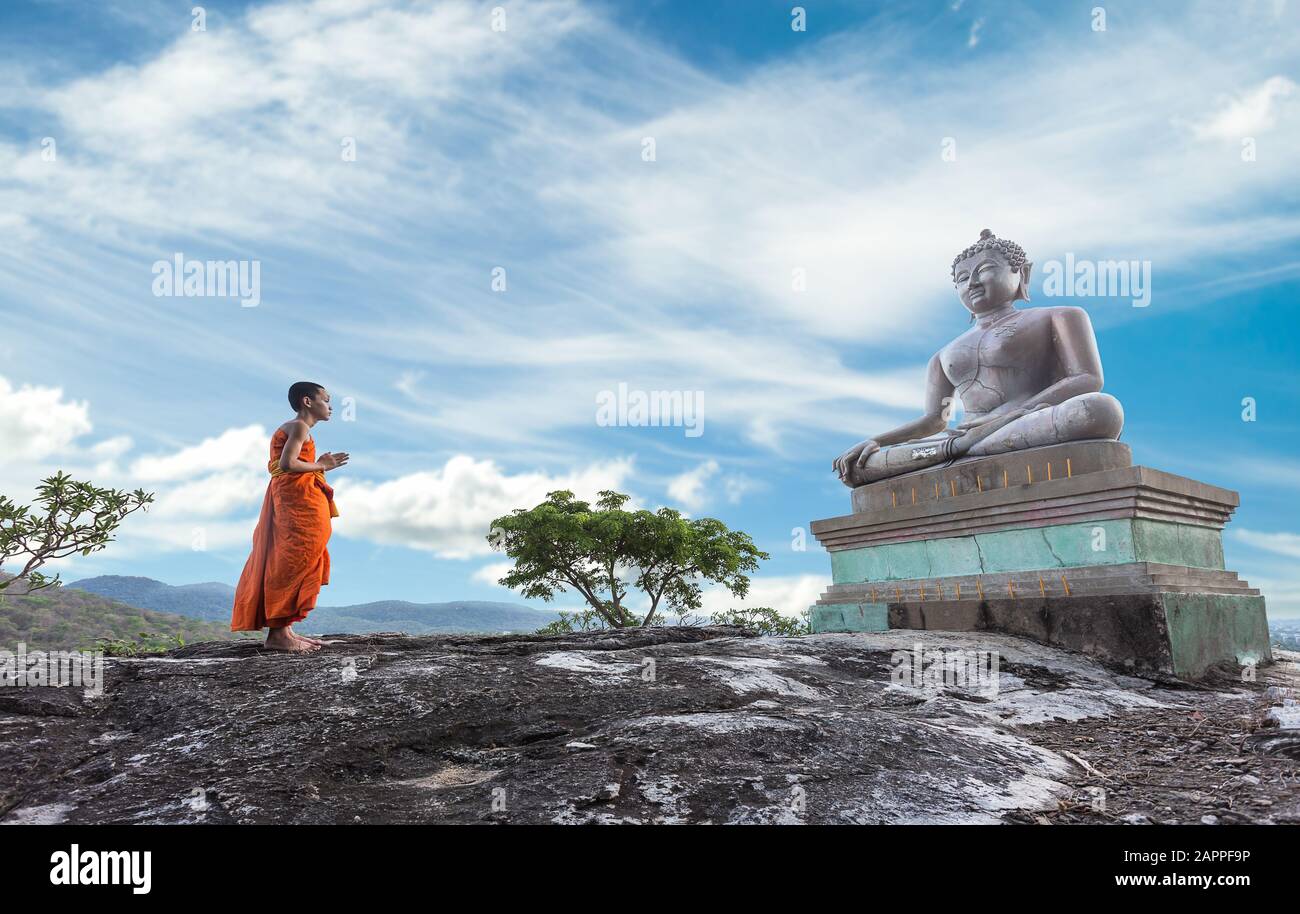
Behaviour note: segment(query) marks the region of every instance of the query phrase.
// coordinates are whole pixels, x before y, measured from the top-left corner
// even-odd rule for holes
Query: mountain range
[[[140,607],[85,590],[56,586],[29,593],[20,581],[0,594],[0,646],[12,651],[20,641],[30,649],[53,650],[72,650],[93,649],[99,639],[135,642],[181,639],[186,643],[233,638],[228,625]],[[11,576],[0,574],[0,580]]]
[[[297,628],[305,633],[366,633],[382,631],[421,634],[464,632],[532,632],[557,619],[559,614],[518,604],[486,601],[459,601],[439,603],[417,603],[393,600],[344,606],[319,606]],[[227,584],[212,582],[183,585],[171,585],[146,577],[106,575],[78,580],[65,587],[89,592],[133,606],[228,625],[235,589]]]

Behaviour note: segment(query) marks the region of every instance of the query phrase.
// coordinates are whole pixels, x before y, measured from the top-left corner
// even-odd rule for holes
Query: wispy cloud
[[[600,489],[621,489],[633,468],[630,460],[616,460],[591,465],[566,476],[551,476],[540,472],[508,474],[492,462],[456,455],[438,470],[411,474],[380,482],[341,480],[336,483],[336,498],[342,514],[333,524],[340,535],[431,552],[443,558],[468,558],[492,553],[486,539],[492,520],[520,507],[530,507],[544,500],[548,492],[567,488],[583,499],[594,500]]]
[[[825,465],[855,438],[893,426],[920,406],[924,360],[966,326],[946,269],[983,226],[1018,240],[1040,262],[1066,253],[1142,259],[1204,293],[1285,280],[1300,221],[1286,194],[1300,161],[1295,85],[1300,29],[1286,28],[1295,11],[1192,4],[1171,19],[1133,7],[1102,36],[1085,19],[992,41],[996,12],[962,7],[941,40],[927,22],[887,15],[750,65],[718,72],[623,22],[616,7],[563,0],[509,4],[505,32],[492,30],[492,3],[295,0],[212,14],[207,32],[190,32],[187,17],[148,16],[153,50],[52,80],[28,61],[6,64],[0,112],[24,127],[0,134],[6,254],[0,261],[7,387],[0,388],[3,481],[33,478],[52,458],[121,485],[146,483],[161,495],[149,529],[158,550],[182,547],[192,526],[252,530],[268,436],[287,382],[308,376],[356,399],[358,422],[329,427],[330,446],[355,452],[341,485],[340,539],[407,546],[433,556],[481,556],[484,522],[564,484],[622,487],[724,509],[760,485],[783,496],[747,518],[806,523],[809,453]],[[623,381],[645,389],[705,390],[708,441],[692,450],[680,435],[597,427],[594,395]],[[174,254],[258,259],[264,282],[262,306],[152,296],[150,264]],[[1260,134],[1261,154],[1248,164],[1224,140],[1246,130]],[[1158,298],[1150,313],[1192,306],[1180,295]],[[45,135],[57,142],[57,158],[42,155]],[[778,477],[798,462],[799,485]]]
[[[1239,541],[1270,553],[1281,555],[1293,558],[1300,558],[1300,534],[1284,532],[1265,532],[1239,528],[1232,531],[1231,535]]]
[[[668,497],[689,510],[697,510],[707,502],[706,487],[709,481],[718,471],[719,467],[717,461],[709,460],[671,479],[667,487]]]
[[[185,32],[152,59],[75,79],[32,100],[54,119],[63,154],[56,164],[42,161],[37,147],[0,146],[16,215],[36,232],[29,249],[72,231],[97,272],[120,275],[104,258],[135,258],[139,290],[161,239],[260,253],[269,276],[295,270],[304,252],[327,252],[333,268],[369,291],[348,303],[345,336],[333,344],[353,374],[374,377],[394,355],[409,363],[399,389],[426,370],[433,388],[452,364],[492,385],[465,385],[418,424],[484,440],[541,440],[556,426],[578,427],[614,365],[634,365],[647,375],[677,375],[685,363],[724,423],[777,450],[794,430],[844,426],[847,409],[915,408],[915,384],[893,386],[889,373],[924,356],[892,354],[963,325],[945,270],[950,257],[987,224],[1039,255],[1104,248],[1156,260],[1165,271],[1208,251],[1288,242],[1300,235],[1300,218],[1258,214],[1250,207],[1294,164],[1295,124],[1276,121],[1280,156],[1227,171],[1203,130],[1180,131],[1224,85],[1241,84],[1245,107],[1269,119],[1288,82],[1282,76],[1252,81],[1240,53],[1257,35],[1247,22],[1217,35],[1212,49],[1191,29],[1144,23],[1140,41],[1115,34],[1065,53],[1050,36],[1005,58],[955,64],[919,87],[898,76],[920,37],[901,26],[879,35],[880,54],[863,60],[855,34],[826,39],[817,50],[725,83],[647,41],[635,41],[595,7],[560,1],[512,6],[506,32],[491,31],[490,5],[271,3],[206,33]],[[163,320],[162,335],[243,357],[260,375],[276,362],[263,336],[129,294],[115,288],[117,319]],[[368,394],[373,407],[401,412],[383,383]],[[852,368],[850,342],[875,355],[871,372]],[[51,305],[71,317],[87,316],[80,296]],[[489,270],[506,267],[510,290],[492,294]],[[32,295],[51,275],[11,276]],[[1032,118],[1045,98],[1068,119]],[[342,159],[340,142],[356,140],[356,162]],[[955,162],[939,155],[945,137],[956,140]],[[657,142],[654,162],[640,155],[646,136]],[[1177,173],[1158,165],[1181,146]],[[286,293],[270,290],[270,311],[285,307]]]
[[[796,617],[814,603],[831,583],[829,576],[811,574],[788,576],[763,576],[755,578],[745,599],[737,598],[721,587],[710,588],[704,592],[702,612],[709,614],[733,608],[768,607],[776,609],[784,615]]]
[[[1296,83],[1284,75],[1275,75],[1227,102],[1222,108],[1205,119],[1193,125],[1193,130],[1198,137],[1238,140],[1249,137],[1254,137],[1275,127],[1277,123],[1279,110],[1296,89]]]

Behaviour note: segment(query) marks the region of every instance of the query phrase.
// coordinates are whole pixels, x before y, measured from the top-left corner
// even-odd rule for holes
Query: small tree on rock
[[[730,529],[714,518],[687,519],[674,509],[628,511],[623,508],[630,496],[602,490],[594,507],[565,490],[548,493],[547,500],[531,509],[519,509],[494,521],[487,541],[514,560],[515,568],[499,580],[501,585],[519,590],[523,597],[551,601],[558,592],[576,591],[608,627],[651,626],[662,608],[681,614],[700,609],[703,583],[721,584],[737,597],[744,597],[750,584],[748,576],[768,554],[758,549],[747,534]],[[649,602],[649,611],[641,619],[625,605],[630,589],[640,590]]]
[[[33,507],[21,506],[0,494],[0,568],[12,557],[27,556],[25,563],[15,575],[0,581],[0,592],[20,581],[25,581],[28,592],[59,584],[58,574],[50,577],[37,570],[47,562],[79,553],[84,556],[103,549],[113,538],[113,532],[127,515],[145,507],[153,501],[153,495],[138,488],[134,493],[97,487],[90,483],[73,480],[69,475],[59,472],[39,484]]]

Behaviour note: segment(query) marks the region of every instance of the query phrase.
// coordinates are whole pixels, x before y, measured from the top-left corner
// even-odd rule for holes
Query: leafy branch
[[[97,487],[89,482],[77,481],[61,471],[41,481],[32,507],[22,506],[0,494],[0,568],[11,558],[26,556],[25,563],[16,575],[0,581],[0,592],[20,581],[25,581],[29,592],[59,584],[59,575],[49,576],[38,570],[48,562],[78,554],[85,556],[103,549],[114,539],[113,534],[124,518],[152,503],[154,496],[141,489],[131,492]]]

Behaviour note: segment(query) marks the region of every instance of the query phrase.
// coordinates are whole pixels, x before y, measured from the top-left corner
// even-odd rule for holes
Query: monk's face
[[[964,306],[975,315],[997,310],[1017,300],[1021,282],[1021,271],[1012,269],[1000,251],[993,249],[980,251],[958,263],[954,275],[957,292]]]
[[[318,421],[328,421],[332,411],[329,394],[326,390],[320,389],[316,397],[306,401],[306,409],[309,415],[313,416]]]

